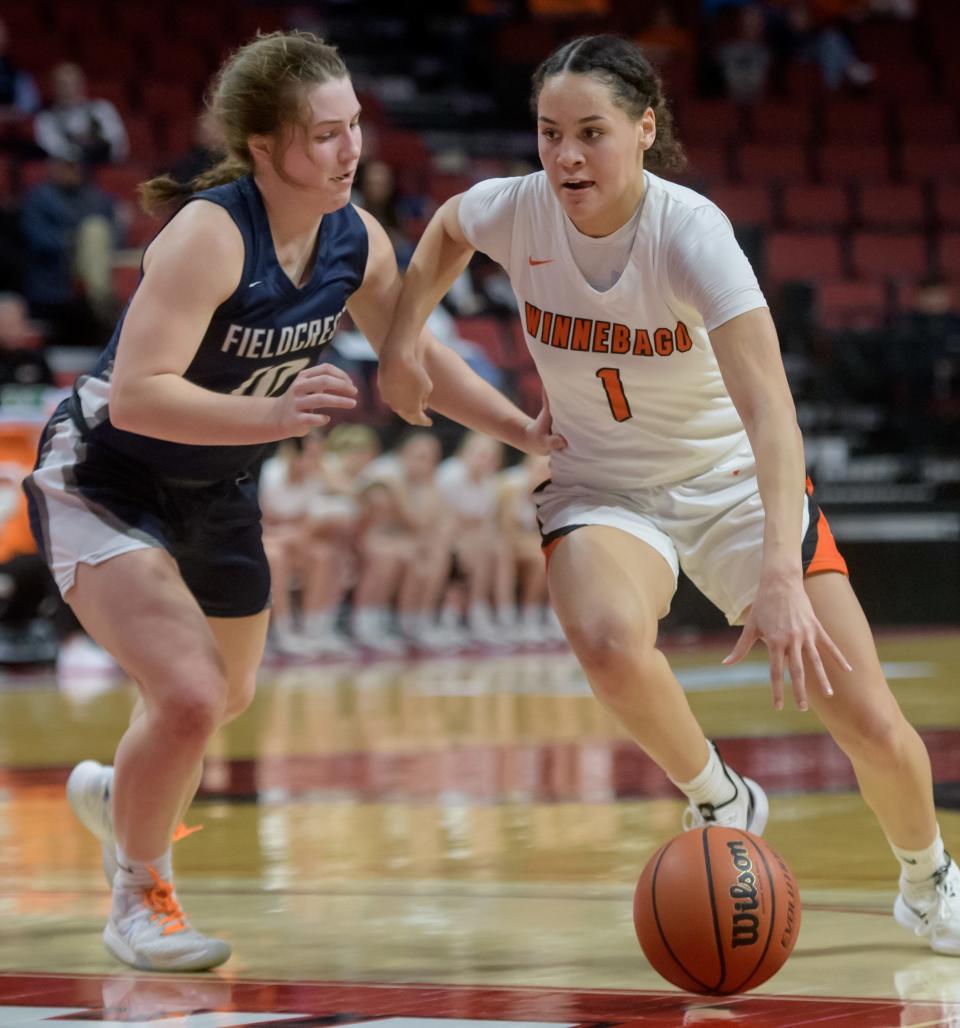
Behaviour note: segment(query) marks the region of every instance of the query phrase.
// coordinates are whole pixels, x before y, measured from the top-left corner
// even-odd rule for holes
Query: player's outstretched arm
[[[850,666],[818,621],[804,589],[801,556],[801,514],[805,478],[803,445],[773,323],[768,309],[759,308],[737,316],[709,333],[711,341],[726,387],[744,423],[754,453],[758,485],[765,512],[763,552],[758,591],[738,643],[725,662],[730,664],[743,658],[757,640],[764,639],[769,652],[774,703],[778,710],[783,706],[784,670],[789,669],[796,704],[802,710],[808,706],[803,660],[808,659],[816,674],[816,686],[829,696],[833,692],[820,658],[820,649],[831,654],[843,666]]]
[[[408,266],[391,325],[380,350],[379,387],[385,402],[407,421],[416,424],[428,423],[425,412],[431,384],[424,372],[426,341],[422,333],[428,317],[470,261],[475,250],[461,232],[458,215],[460,194],[446,201],[435,213],[424,232]]]
[[[284,396],[268,397],[222,394],[199,387],[183,377],[193,359],[215,310],[238,288],[245,256],[241,234],[225,210],[205,201],[195,201],[178,214],[151,245],[145,258],[145,273],[124,320],[112,377],[109,409],[111,420],[118,428],[169,441],[199,445],[254,444],[300,435],[330,420],[320,409],[354,407],[356,389],[344,372],[327,364],[300,372]]]
[[[347,304],[352,317],[380,356],[379,387],[384,400],[411,424],[431,424],[425,410],[428,398],[430,407],[470,428],[496,438],[526,453],[545,454],[566,444],[552,432],[548,416],[532,419],[474,372],[455,352],[439,343],[424,327],[427,317],[474,253],[466,242],[449,247],[437,235],[443,207],[434,218],[417,248],[413,261],[422,250],[427,255],[412,278],[409,270],[401,285],[392,245],[379,223],[364,211],[358,211],[367,225],[370,250],[364,283]],[[437,260],[450,260],[454,265],[441,271]],[[406,314],[399,314],[398,305],[405,303]],[[452,207],[452,219],[456,223],[456,207]]]

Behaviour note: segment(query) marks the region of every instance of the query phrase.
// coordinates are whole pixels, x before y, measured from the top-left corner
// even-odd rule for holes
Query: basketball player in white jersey
[[[723,213],[706,198],[651,174],[650,167],[669,170],[683,163],[659,80],[636,45],[609,35],[575,39],[551,55],[533,75],[542,173],[484,182],[442,205],[414,253],[381,359],[380,384],[385,399],[410,422],[423,423],[432,384],[421,362],[418,334],[427,316],[478,248],[507,269],[557,431],[569,445],[551,455],[551,478],[537,493],[551,595],[557,614],[597,696],[690,800],[686,827],[717,823],[763,832],[768,804],[760,787],[727,767],[705,737],[656,642],[658,619],[668,611],[680,567],[743,633],[725,663],[740,661],[761,638],[768,647],[774,705],[782,709],[786,668],[798,708],[812,706],[853,763],[864,798],[874,811],[902,867],[894,917],[941,953],[960,955],[960,872],[944,849],[934,810],[930,762],[922,740],[904,718],[883,676],[871,634],[805,473],[802,442],[774,328],[764,297]]]

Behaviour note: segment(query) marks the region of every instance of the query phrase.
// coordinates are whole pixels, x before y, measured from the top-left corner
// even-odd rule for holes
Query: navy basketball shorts
[[[261,523],[256,481],[248,475],[209,484],[192,484],[162,479],[85,439],[69,416],[57,415],[48,426],[41,441],[38,466],[24,482],[33,534],[63,596],[73,587],[78,564],[96,565],[121,554],[153,547],[163,548],[172,555],[186,584],[206,616],[223,618],[253,616],[269,606],[270,572],[262,544]]]

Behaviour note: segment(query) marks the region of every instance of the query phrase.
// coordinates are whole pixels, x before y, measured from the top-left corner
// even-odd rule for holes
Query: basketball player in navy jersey
[[[536,491],[551,593],[560,621],[596,695],[687,797],[686,827],[719,823],[763,833],[769,808],[762,787],[727,767],[707,739],[657,642],[658,619],[668,611],[680,567],[742,633],[726,664],[742,659],[760,638],[767,644],[775,706],[782,709],[786,669],[798,708],[812,707],[853,764],[861,792],[879,820],[901,868],[894,917],[938,953],[960,956],[960,869],[945,850],[934,807],[930,760],[922,740],[905,718],[885,679],[869,628],[811,485],[805,486],[803,447],[775,330],[765,299],[723,213],[709,199],[651,172],[682,161],[660,81],[638,47],[619,37],[601,35],[571,40],[544,61],[533,77],[542,173],[485,181],[444,203],[427,226],[407,271],[394,325],[383,347],[380,381],[385,400],[414,424],[424,422],[430,370],[418,363],[419,327],[477,248],[507,269],[556,426],[569,445],[551,456],[551,479]]]
[[[197,789],[203,752],[214,730],[250,704],[268,623],[269,577],[261,537],[254,471],[270,443],[306,433],[355,405],[355,388],[343,371],[319,361],[345,309],[376,347],[386,334],[400,286],[393,250],[382,227],[348,200],[360,152],[359,103],[337,50],[307,32],[262,35],[232,55],[219,74],[211,110],[223,130],[228,157],[186,188],[165,177],[144,184],[146,206],[181,205],[146,251],[140,284],[93,373],[82,377],[44,430],[36,469],[26,482],[34,532],[64,596],[90,635],[110,652],[137,683],[141,699],[111,768],[86,760],[69,777],[68,796],[81,821],[100,838],[114,898],[103,941],[116,958],[141,970],[192,971],[218,966],[231,954],[227,943],[201,934],[186,919],[173,890],[170,847],[173,830]],[[532,421],[471,372],[451,351],[427,340],[435,406],[455,408],[461,421],[528,452],[543,452],[563,442],[549,433],[547,414]]]

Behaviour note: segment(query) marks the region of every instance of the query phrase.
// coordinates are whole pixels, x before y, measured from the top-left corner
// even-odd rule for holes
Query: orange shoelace
[[[188,827],[185,822],[181,821],[177,826],[172,837],[172,842],[175,843],[195,833],[203,830],[204,825],[199,825]]]
[[[145,892],[144,903],[152,912],[151,921],[159,921],[159,925],[163,928],[162,935],[169,935],[187,929],[185,916],[174,896],[173,887],[171,883],[164,881],[154,869],[148,865],[147,869],[154,880],[154,886]]]

